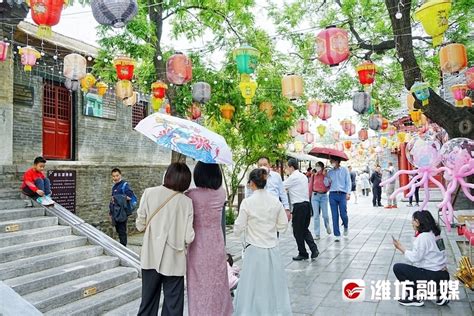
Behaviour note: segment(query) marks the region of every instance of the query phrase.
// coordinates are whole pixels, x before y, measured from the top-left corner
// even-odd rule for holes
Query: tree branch
[[[290,52],[289,55],[294,55],[298,57],[303,60],[305,60],[312,61],[317,59],[316,57],[308,58],[303,57],[303,56],[296,52]]]

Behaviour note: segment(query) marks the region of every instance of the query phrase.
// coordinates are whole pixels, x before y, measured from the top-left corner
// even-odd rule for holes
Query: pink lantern
[[[331,66],[336,66],[340,63],[348,58],[349,54],[349,48],[348,33],[343,29],[338,28],[334,26],[330,26],[319,33],[316,38],[318,59],[325,64]]]
[[[298,133],[302,135],[308,132],[309,124],[305,119],[300,119],[297,124],[297,125],[296,129]]]
[[[0,42],[0,61],[5,61],[7,57],[8,47],[9,47],[9,43],[8,43],[1,41]]]
[[[394,136],[397,130],[398,129],[394,126],[390,126],[389,129],[389,130],[388,132],[389,136]]]
[[[341,126],[343,130],[347,135],[351,128],[352,121],[348,119],[343,119],[345,120],[341,121]]]
[[[455,105],[458,107],[462,107],[463,105],[463,100],[466,96],[468,88],[469,87],[465,84],[456,84],[451,87],[451,91],[453,95],[453,96],[456,101]]]
[[[351,123],[349,128],[346,132],[345,131],[346,135],[351,136],[355,134],[356,128],[355,124]]]
[[[307,104],[307,109],[310,115],[314,118],[316,118],[318,115],[320,108],[320,107],[319,103],[315,100],[309,100]]]
[[[319,110],[318,117],[323,120],[325,121],[331,117],[332,113],[332,106],[328,103],[320,103],[319,106]]]
[[[176,53],[168,59],[167,63],[166,70],[167,79],[172,83],[178,85],[182,85],[188,82],[192,79],[192,63],[190,58],[185,55],[181,53]]]
[[[304,134],[304,139],[306,143],[311,144],[313,143],[314,139],[314,135],[312,133],[308,132]]]
[[[21,56],[21,62],[23,66],[24,64],[24,70],[28,72],[32,70],[32,65],[33,67],[36,63],[37,59],[41,58],[41,54],[35,49],[31,47],[27,46],[28,47],[23,47],[19,49],[19,53]]]
[[[474,67],[470,67],[472,68],[467,69],[465,73],[466,79],[466,83],[469,89],[474,90]]]

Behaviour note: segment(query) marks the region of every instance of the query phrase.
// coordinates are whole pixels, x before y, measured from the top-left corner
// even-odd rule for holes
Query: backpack
[[[130,190],[132,193],[131,199],[128,204],[129,206],[127,213],[128,216],[131,215],[136,208],[138,203],[138,200],[136,196],[132,190],[130,188]],[[128,183],[126,182],[124,182],[121,188],[122,189],[122,193],[125,194],[125,187],[126,187]]]

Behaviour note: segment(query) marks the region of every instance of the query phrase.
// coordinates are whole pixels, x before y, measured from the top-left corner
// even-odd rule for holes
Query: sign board
[[[51,170],[47,173],[49,179],[51,183],[52,199],[59,204],[70,211],[75,213],[76,203],[76,170]]]
[[[13,102],[15,105],[32,106],[33,106],[34,96],[34,91],[33,87],[27,86],[26,85],[14,84],[13,87],[14,92],[13,95]]]
[[[82,97],[83,101],[83,115],[97,117],[107,119],[116,119],[116,109],[118,102],[114,92],[109,90],[106,94],[101,97],[97,94],[97,90],[95,88],[91,88],[88,93],[83,93]]]

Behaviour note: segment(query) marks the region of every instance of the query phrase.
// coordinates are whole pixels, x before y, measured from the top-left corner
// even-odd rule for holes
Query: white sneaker
[[[340,241],[340,237],[338,236],[336,236],[335,239],[336,242],[339,242]]]
[[[344,234],[343,232],[344,236],[346,236],[347,238],[348,234],[348,228],[344,228]]]

